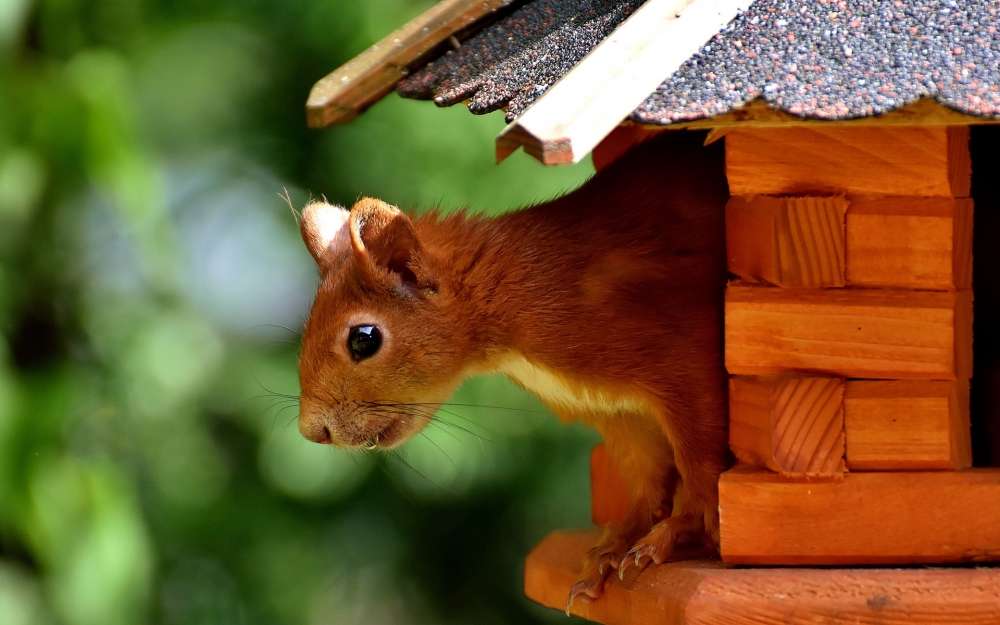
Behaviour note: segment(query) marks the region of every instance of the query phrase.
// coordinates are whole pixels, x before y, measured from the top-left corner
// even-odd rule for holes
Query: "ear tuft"
[[[372,198],[362,198],[352,209],[350,230],[351,242],[356,256],[370,267],[378,268],[399,279],[399,285],[411,294],[415,294],[426,286],[415,271],[418,262],[417,257],[420,247],[413,225],[408,216],[397,208]]]
[[[324,201],[312,201],[303,210],[300,225],[300,229],[304,243],[322,271],[325,271],[328,267],[331,256],[338,249],[345,249],[350,245],[349,218],[350,213],[342,207],[330,204]]]

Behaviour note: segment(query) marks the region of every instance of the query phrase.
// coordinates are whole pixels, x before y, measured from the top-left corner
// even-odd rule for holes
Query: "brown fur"
[[[459,215],[409,217],[376,199],[362,199],[348,215],[327,204],[312,203],[303,215],[303,235],[324,276],[304,333],[300,364],[302,433],[311,440],[347,447],[399,444],[426,425],[428,412],[406,406],[438,406],[470,375],[502,370],[530,389],[545,380],[560,392],[540,395],[562,420],[582,419],[599,430],[631,496],[629,520],[610,529],[585,562],[581,581],[569,596],[599,597],[606,572],[634,564],[665,561],[679,535],[707,535],[718,540],[717,480],[728,461],[725,384],[722,350],[722,308],[725,279],[724,206],[728,196],[721,144],[701,147],[700,136],[674,132],[636,147],[577,190],[559,199],[493,219]],[[345,347],[351,325],[377,324],[384,332],[383,348],[370,358],[354,363]],[[678,472],[685,490],[679,511],[671,510]],[[559,400],[559,393],[580,401]]]

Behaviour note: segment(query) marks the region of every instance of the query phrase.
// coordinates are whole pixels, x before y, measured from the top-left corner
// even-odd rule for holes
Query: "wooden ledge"
[[[627,574],[624,583],[613,576],[606,585],[604,597],[594,603],[575,602],[570,613],[607,625],[636,625],[657,623],[663,625],[758,625],[769,623],[845,625],[864,624],[900,625],[914,623],[932,624],[994,625],[1000,621],[1000,568],[986,567],[863,569],[734,568],[713,560],[691,560],[650,567],[638,574]],[[583,557],[597,539],[597,531],[552,533],[530,553],[525,564],[525,593],[532,601],[563,611],[568,590],[575,583]]]

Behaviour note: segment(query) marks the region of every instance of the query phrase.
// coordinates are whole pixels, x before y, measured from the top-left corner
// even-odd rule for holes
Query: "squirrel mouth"
[[[387,449],[396,446],[406,438],[405,433],[408,426],[406,417],[400,417],[382,429],[371,435],[362,442],[360,446],[367,450],[372,451],[380,448]]]

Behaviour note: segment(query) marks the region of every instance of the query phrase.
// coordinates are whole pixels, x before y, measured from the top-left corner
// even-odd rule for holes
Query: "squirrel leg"
[[[698,542],[717,548],[719,539],[718,480],[728,461],[727,440],[724,434],[724,416],[722,426],[713,427],[712,421],[687,417],[669,419],[667,424],[673,446],[677,469],[683,482],[683,497],[676,514],[658,523],[623,556],[618,568],[621,578],[627,566],[643,567],[651,562],[661,564],[669,559],[679,538]],[[694,409],[693,414],[707,414]]]
[[[644,415],[616,415],[615,420],[595,423],[602,435],[611,460],[618,470],[629,494],[630,508],[627,518],[621,523],[608,524],[602,533],[602,537],[586,556],[578,582],[572,587],[567,598],[567,611],[575,600],[592,600],[601,596],[605,579],[615,569],[630,546],[647,533],[656,521],[670,515],[677,472],[673,465],[673,457],[669,441],[654,421]]]

